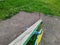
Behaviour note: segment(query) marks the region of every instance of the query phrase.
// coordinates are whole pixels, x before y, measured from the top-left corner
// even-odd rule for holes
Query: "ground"
[[[24,31],[38,20],[41,18],[42,18],[43,22],[43,28],[44,32],[43,39],[42,43],[45,45],[60,45],[60,17],[55,16],[51,17],[49,14],[48,16],[41,13],[35,13],[37,12],[33,13],[21,12],[19,13],[11,18],[12,19],[8,19],[0,22],[0,45],[7,45],[19,35],[23,33]]]
[[[19,35],[32,25],[37,21],[39,20],[39,15],[36,13],[31,13],[21,12],[19,13],[11,18],[12,19],[8,19],[4,21],[1,21],[0,24],[0,45],[7,45]]]
[[[42,39],[43,45],[60,45],[60,17],[52,16],[54,17],[48,16],[43,15],[45,14],[41,14],[41,17],[43,21],[44,25],[43,27],[42,27],[44,31],[43,40]]]
[[[0,19],[5,19],[9,18],[14,15],[20,11],[34,12],[41,12],[47,14],[49,14],[53,16],[60,16],[60,0],[1,0],[0,3]]]

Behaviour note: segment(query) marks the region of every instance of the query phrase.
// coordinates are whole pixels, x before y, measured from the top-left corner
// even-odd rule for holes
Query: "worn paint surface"
[[[42,29],[38,32],[41,34],[38,35],[36,40],[35,45],[39,45],[42,39],[43,34],[43,30]]]

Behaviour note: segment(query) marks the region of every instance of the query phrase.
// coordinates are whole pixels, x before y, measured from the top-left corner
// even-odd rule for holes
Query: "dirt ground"
[[[49,16],[42,14],[41,13],[41,17],[43,21],[43,27],[42,27],[44,31],[43,40],[42,41],[42,45],[60,45],[60,17],[54,16],[52,17],[48,15]]]
[[[44,26],[43,24],[43,28],[44,32],[42,43],[44,45],[60,45],[60,17],[56,17],[56,16],[53,17],[44,15],[41,13],[42,14],[36,13],[29,13],[25,12],[22,12],[18,13],[18,14],[14,16],[10,19],[3,21],[0,22],[0,45],[7,45],[19,35],[23,32],[29,27],[33,24],[38,20],[40,19],[38,18],[42,18]]]
[[[7,45],[19,35],[23,32],[29,27],[37,21],[38,21],[39,17],[40,16],[36,13],[31,13],[22,12],[18,13],[18,14],[14,16],[10,19],[0,22],[0,45]]]

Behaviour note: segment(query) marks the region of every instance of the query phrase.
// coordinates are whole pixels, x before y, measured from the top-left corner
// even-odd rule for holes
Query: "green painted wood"
[[[24,43],[23,45],[26,45],[27,43],[34,34],[36,32],[34,31],[38,29],[36,27],[34,30]]]

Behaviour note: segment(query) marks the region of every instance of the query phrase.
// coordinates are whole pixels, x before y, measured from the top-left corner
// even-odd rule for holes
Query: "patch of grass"
[[[0,19],[5,19],[9,18],[17,13],[17,12],[22,11],[35,12],[40,12],[54,16],[60,16],[60,0],[2,0],[4,1],[0,1]]]

